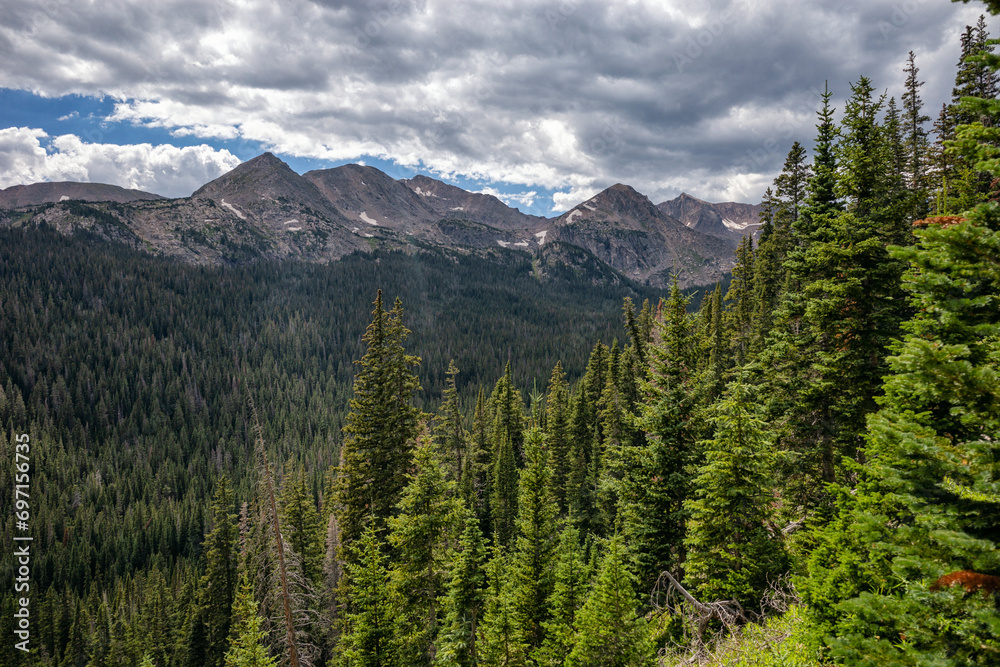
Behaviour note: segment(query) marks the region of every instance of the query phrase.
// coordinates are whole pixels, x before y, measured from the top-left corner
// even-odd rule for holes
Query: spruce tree
[[[303,579],[312,586],[318,586],[321,580],[323,556],[323,535],[318,513],[312,493],[307,486],[306,474],[303,466],[295,467],[289,463],[283,482],[279,503],[284,540],[297,558]]]
[[[527,646],[517,621],[514,603],[509,580],[510,568],[502,547],[494,545],[492,557],[487,567],[488,588],[484,613],[477,640],[478,664],[484,667],[526,667],[528,656]]]
[[[482,531],[486,534],[492,534],[491,523],[490,496],[492,491],[491,480],[492,471],[490,464],[491,453],[489,439],[489,428],[484,391],[481,387],[478,392],[473,418],[473,426],[469,438],[469,450],[466,458],[461,489],[463,498],[479,519]]]
[[[895,345],[879,411],[868,418],[869,459],[856,489],[839,494],[837,519],[819,535],[809,561],[809,577],[800,585],[816,626],[824,635],[833,657],[852,664],[955,665],[995,664],[1000,653],[1000,625],[995,608],[1000,562],[996,557],[1000,531],[1000,495],[997,491],[1000,427],[1000,354],[1000,316],[995,305],[1000,299],[1000,218],[993,205],[981,205],[964,217],[931,218],[917,233],[918,245],[894,250],[894,255],[911,263],[905,279],[916,314],[902,327],[906,335]],[[986,159],[975,167],[1000,174]]]
[[[443,604],[445,615],[438,641],[438,650],[433,664],[444,666],[472,667],[479,664],[477,645],[477,638],[485,601],[486,577],[485,566],[486,556],[485,545],[478,520],[473,514],[468,513],[457,553],[453,554],[453,563],[447,596]]]
[[[685,504],[691,515],[685,540],[687,558],[684,564],[686,580],[695,587],[701,600],[736,600],[746,609],[759,609],[760,599],[770,583],[787,570],[787,559],[781,544],[769,531],[773,483],[771,472],[774,455],[765,427],[756,407],[757,400],[750,386],[737,381],[730,384],[710,420],[716,430],[714,439],[705,443],[705,461],[698,471],[693,497]]]
[[[492,456],[490,484],[490,509],[494,543],[508,546],[514,536],[517,513],[517,488],[518,462],[523,445],[524,430],[523,404],[520,393],[513,385],[509,361],[504,374],[497,383],[488,404],[491,421],[490,435]]]
[[[558,509],[552,487],[552,474],[541,430],[535,428],[528,431],[525,443],[526,464],[520,475],[516,542],[510,558],[511,597],[516,621],[520,634],[531,650],[540,646],[543,638],[543,624],[548,618],[547,603],[552,590],[552,568],[557,536],[555,523]]]
[[[202,579],[201,607],[204,611],[197,623],[204,630],[196,629],[198,634],[204,633],[205,651],[200,663],[208,667],[221,665],[228,647],[232,608],[237,586],[237,541],[238,529],[236,520],[234,495],[226,478],[221,478],[217,485],[212,507],[213,527],[205,540],[205,574]],[[193,641],[193,647],[201,642]]]
[[[396,555],[391,569],[392,583],[399,606],[397,613],[397,634],[400,644],[400,659],[409,666],[430,665],[434,655],[434,642],[442,614],[440,606],[447,587],[449,555],[457,536],[463,506],[455,494],[455,482],[446,478],[445,468],[435,451],[436,447],[429,436],[420,437],[414,453],[414,468],[398,506],[398,515],[389,519],[389,540]]]
[[[372,321],[363,337],[368,350],[360,362],[361,367],[354,380],[354,395],[350,402],[342,454],[343,461],[338,480],[337,502],[341,545],[346,546],[359,538],[366,524],[373,520],[378,534],[384,533],[386,520],[394,515],[405,483],[411,457],[411,439],[416,435],[418,409],[411,405],[413,394],[419,390],[419,382],[409,369],[419,364],[419,358],[406,354],[403,345],[410,332],[402,325],[402,306],[398,298],[391,312],[384,310],[380,289],[375,301]],[[345,561],[354,552],[347,549]]]
[[[692,423],[696,406],[693,373],[693,344],[687,316],[688,298],[683,296],[675,279],[672,285],[669,299],[662,304],[662,320],[657,321],[655,342],[649,349],[650,366],[649,379],[642,384],[644,400],[640,407],[638,424],[645,431],[648,444],[640,459],[636,477],[635,508],[628,513],[629,521],[628,531],[638,560],[640,580],[644,586],[650,587],[663,569],[671,569],[684,560],[683,540],[687,514],[684,503],[692,491],[690,467],[695,463],[695,430]]]
[[[261,629],[262,620],[258,613],[258,604],[254,596],[253,586],[248,573],[244,571],[240,579],[240,586],[233,607],[234,621],[230,646],[225,655],[224,667],[275,667],[276,663],[275,659],[269,655],[264,642],[267,633]]]
[[[928,187],[927,174],[929,151],[929,138],[924,125],[932,119],[923,113],[923,104],[919,90],[925,83],[918,79],[919,68],[915,65],[915,52],[910,51],[907,59],[905,87],[905,91],[902,97],[905,144],[907,162],[906,173],[908,185],[915,196],[914,207],[911,214],[914,218],[919,217],[927,212],[926,192]]]
[[[639,609],[636,578],[630,571],[625,548],[618,536],[610,538],[595,582],[583,606],[578,612],[576,624],[578,628],[573,647],[565,662],[566,667],[589,667],[596,664],[605,667],[652,667],[656,664],[654,647],[644,618],[638,613]]]
[[[369,522],[360,537],[347,548],[354,553],[345,561],[345,596],[347,607],[342,618],[342,632],[339,643],[337,664],[341,667],[397,667],[400,663],[399,642],[395,632],[395,616],[398,608],[390,582],[390,576],[376,530],[375,522]]]
[[[462,476],[467,465],[466,460],[468,434],[464,428],[456,381],[456,377],[459,371],[455,365],[454,360],[450,360],[447,371],[446,387],[443,394],[442,402],[435,420],[435,431],[442,451],[447,453],[449,465],[450,478],[456,481],[460,489],[463,483]]]
[[[531,659],[540,667],[562,667],[574,644],[577,631],[576,616],[586,597],[590,573],[581,548],[579,531],[570,524],[561,530],[553,571],[553,590],[548,602],[550,618],[543,622],[544,638],[542,645],[531,654]]]
[[[551,374],[546,402],[547,417],[546,424],[546,445],[551,454],[551,465],[553,472],[552,484],[559,508],[564,515],[567,511],[567,485],[570,474],[571,456],[569,400],[568,386],[561,362],[557,362]]]

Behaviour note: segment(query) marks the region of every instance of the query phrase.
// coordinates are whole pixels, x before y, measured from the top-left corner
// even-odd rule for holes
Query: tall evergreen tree
[[[490,497],[492,492],[491,479],[492,472],[490,464],[491,453],[489,439],[489,425],[484,391],[481,387],[478,392],[473,418],[473,425],[469,440],[469,449],[465,464],[466,469],[463,475],[462,494],[467,504],[480,520],[480,525],[484,533],[491,534],[491,520]]]
[[[585,600],[590,578],[590,571],[581,548],[579,531],[570,524],[563,528],[555,556],[552,593],[548,601],[550,618],[543,622],[544,638],[542,645],[531,654],[531,659],[540,667],[562,667],[574,644],[577,632],[576,617]]]
[[[266,632],[261,629],[262,620],[258,613],[258,604],[254,596],[253,587],[248,573],[244,571],[240,579],[240,586],[233,607],[234,620],[230,646],[225,656],[224,667],[275,667],[276,661],[268,653],[264,643]]]
[[[640,408],[638,423],[645,432],[648,444],[640,460],[634,495],[636,506],[629,514],[628,532],[638,559],[640,582],[650,588],[662,570],[674,567],[684,560],[683,539],[688,514],[684,504],[692,491],[690,466],[695,463],[695,431],[692,422],[696,405],[693,372],[693,344],[687,316],[688,298],[683,296],[675,279],[672,285],[669,299],[662,304],[662,319],[657,322],[655,343],[649,348],[650,368],[649,379],[642,384],[644,400]]]
[[[528,657],[527,646],[520,628],[517,623],[514,602],[508,577],[510,572],[508,560],[501,546],[494,545],[492,557],[487,567],[488,590],[486,596],[486,603],[477,641],[478,663],[484,667],[526,667]]]
[[[915,65],[915,53],[910,50],[904,74],[906,74],[905,91],[902,97],[904,133],[907,166],[906,171],[907,183],[915,198],[911,216],[915,218],[924,215],[927,211],[926,193],[928,186],[929,139],[925,124],[932,119],[923,113],[923,104],[919,90],[925,83],[918,79],[919,68]]]
[[[374,521],[378,534],[384,533],[386,519],[394,515],[404,486],[411,456],[411,440],[416,435],[418,409],[411,405],[413,395],[419,388],[419,382],[409,369],[419,364],[419,358],[406,354],[403,345],[410,332],[402,325],[402,305],[398,298],[391,312],[384,310],[380,289],[375,301],[372,321],[363,338],[369,348],[360,362],[361,369],[355,377],[354,392],[344,432],[343,463],[338,479],[337,505],[339,509],[338,522],[341,534],[341,545],[345,546],[358,539],[367,521]],[[345,561],[354,552],[347,550]]]
[[[203,620],[205,643],[205,653],[200,664],[207,666],[221,666],[228,646],[231,620],[231,612],[237,584],[237,541],[238,529],[236,521],[234,494],[227,479],[222,477],[217,484],[212,507],[213,527],[205,540],[205,555],[206,563],[205,574],[202,579],[202,596],[201,605],[204,610]],[[189,661],[196,657],[189,655]]]
[[[543,624],[548,618],[547,603],[552,590],[552,568],[557,536],[555,523],[558,510],[552,486],[552,474],[541,431],[535,427],[528,432],[525,442],[526,465],[520,475],[516,542],[510,560],[511,597],[516,621],[523,639],[531,650],[540,646],[543,638]]]
[[[644,618],[638,614],[637,582],[628,565],[626,549],[616,535],[609,540],[595,583],[577,617],[578,629],[573,648],[565,663],[566,667],[587,667],[600,664],[605,667],[652,667],[656,664],[654,647]]]
[[[729,385],[711,420],[715,429],[715,438],[705,444],[705,462],[695,480],[695,492],[685,505],[691,514],[686,537],[687,558],[684,564],[687,581],[694,585],[703,600],[736,600],[746,609],[758,609],[763,594],[771,582],[786,570],[787,559],[779,541],[769,533],[772,497],[771,465],[774,455],[763,422],[757,412],[756,398],[749,385],[736,381]]]
[[[414,452],[414,468],[400,500],[398,516],[389,519],[391,545],[397,555],[391,567],[392,582],[399,604],[396,621],[400,643],[400,659],[408,665],[431,665],[435,652],[434,644],[442,614],[441,603],[447,587],[449,556],[456,540],[462,511],[461,501],[456,497],[454,481],[446,479],[445,469],[435,451],[435,445],[429,436],[422,436]]]
[[[454,360],[450,360],[447,371],[446,387],[443,395],[443,399],[436,418],[435,429],[442,451],[447,453],[450,461],[450,475],[461,489],[463,472],[467,466],[466,460],[468,434],[464,428],[456,380],[459,370],[455,365]]]
[[[399,641],[395,633],[395,617],[397,606],[390,584],[390,575],[376,529],[375,522],[369,522],[360,537],[347,547],[354,554],[345,561],[345,574],[347,609],[342,618],[342,632],[338,648],[339,655],[337,664],[342,667],[396,667],[400,664]]]
[[[486,559],[485,545],[477,518],[470,513],[467,517],[458,550],[454,557],[447,597],[444,602],[445,615],[438,641],[438,648],[434,664],[443,666],[473,667],[479,664],[477,645],[477,637],[483,613],[486,583],[485,563]]]
[[[546,445],[551,454],[551,465],[553,472],[552,485],[560,511],[565,514],[568,510],[567,499],[567,486],[571,471],[570,411],[568,386],[561,362],[557,362],[550,378],[546,403],[547,416],[546,425]]]
[[[280,498],[281,524],[287,544],[297,558],[303,579],[314,587],[319,585],[322,573],[322,565],[324,552],[322,528],[314,498],[307,486],[305,469],[300,466],[296,468],[290,464],[287,469]]]

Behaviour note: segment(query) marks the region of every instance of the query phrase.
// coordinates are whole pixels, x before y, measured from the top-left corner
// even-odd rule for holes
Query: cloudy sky
[[[962,28],[976,21],[982,5],[958,5],[942,0],[681,0],[592,2],[588,0],[280,0],[22,0],[0,3],[0,187],[49,179],[106,182],[181,197],[245,160],[269,149],[300,172],[356,161],[375,166],[398,178],[422,172],[469,189],[491,192],[523,210],[544,215],[562,211],[615,182],[629,183],[657,203],[685,192],[707,200],[756,202],[778,171],[792,140],[811,145],[820,92],[826,80],[840,102],[861,74],[898,98],[908,50],[915,51],[930,116],[950,97]]]

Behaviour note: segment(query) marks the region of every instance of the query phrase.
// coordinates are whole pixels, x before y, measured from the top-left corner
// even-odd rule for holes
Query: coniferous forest
[[[1000,60],[983,19],[963,32],[952,100],[933,118],[921,101],[918,57],[910,52],[898,101],[861,75],[834,109],[832,88],[823,95],[811,152],[796,141],[764,199],[760,240],[743,240],[729,282],[697,291],[597,285],[571,274],[539,281],[528,254],[509,252],[502,263],[441,252],[379,252],[326,265],[274,262],[211,268],[185,266],[79,235],[67,238],[47,228],[0,229],[0,457],[13,462],[20,433],[31,437],[31,653],[14,649],[16,562],[1,561],[0,666],[105,667],[391,666],[920,665],[999,665],[1000,653]],[[15,533],[14,498],[4,493],[1,527],[7,545]],[[0,486],[14,489],[17,470],[4,466]]]

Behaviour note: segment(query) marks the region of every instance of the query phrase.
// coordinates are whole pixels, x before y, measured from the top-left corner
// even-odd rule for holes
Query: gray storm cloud
[[[280,3],[112,0],[98,4],[53,0],[0,4],[0,86],[51,95],[110,95],[119,101],[111,120],[165,128],[179,135],[216,139],[246,138],[288,155],[339,161],[373,155],[451,175],[559,191],[555,205],[570,204],[614,182],[628,182],[658,202],[685,190],[706,199],[755,199],[776,173],[792,140],[811,142],[818,91],[826,80],[840,100],[861,74],[898,96],[907,51],[916,51],[929,112],[950,95],[960,29],[977,18],[979,8],[929,0],[665,2],[603,3],[569,0],[546,2],[352,2],[289,0]]]

